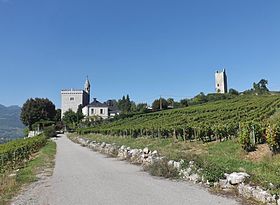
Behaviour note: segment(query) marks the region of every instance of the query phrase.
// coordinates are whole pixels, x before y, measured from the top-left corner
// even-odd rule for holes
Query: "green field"
[[[77,131],[82,134],[91,133],[98,133],[110,135],[126,136],[129,135],[135,137],[143,136],[162,137],[179,136],[185,139],[195,138],[199,138],[207,136],[223,135],[223,137],[234,136],[238,132],[240,122],[248,122],[265,123],[270,118],[275,115],[280,107],[280,95],[264,95],[260,96],[250,95],[242,95],[235,98],[202,104],[179,109],[168,110],[145,114],[140,114],[123,119],[111,122],[106,122],[100,125],[89,128],[82,128]]]
[[[271,152],[266,144],[257,145],[257,150],[249,154],[243,150],[236,137],[242,123],[249,122],[253,122],[265,129],[267,122],[274,123],[279,121],[280,95],[242,95],[231,99],[222,100],[183,108],[145,114],[140,114],[123,119],[112,121],[106,121],[99,125],[88,128],[82,128],[78,130],[78,134],[82,134],[87,138],[101,142],[114,143],[118,145],[125,145],[134,148],[143,148],[147,146],[153,150],[158,150],[160,154],[176,160],[183,159],[187,161],[194,160],[198,163],[198,166],[203,168],[205,177],[211,181],[215,181],[223,177],[223,173],[228,173],[236,171],[245,171],[251,175],[251,182],[270,189],[271,193],[278,193],[280,189],[279,167],[280,161],[279,155],[272,156]],[[212,141],[218,138],[230,137],[233,139],[219,143]],[[203,143],[205,138],[210,138],[211,143]],[[274,184],[273,188],[270,187],[270,183]],[[267,149],[262,150],[263,146]]]

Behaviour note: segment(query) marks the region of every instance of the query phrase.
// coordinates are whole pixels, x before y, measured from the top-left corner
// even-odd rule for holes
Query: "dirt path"
[[[200,186],[191,184],[184,182],[174,182],[169,180],[152,177],[148,174],[144,172],[137,166],[131,165],[125,162],[117,161],[116,159],[108,158],[100,154],[93,152],[88,149],[83,147],[70,141],[66,136],[62,135],[57,141],[57,150],[56,163],[53,176],[44,181],[38,186],[36,186],[22,195],[24,199],[17,198],[22,202],[13,204],[72,205],[89,205],[94,204],[99,205],[119,205],[132,205],[150,205],[154,204],[169,205],[169,204],[176,205],[188,204],[197,205],[207,204],[208,205],[225,204],[229,205],[238,204],[235,200],[213,195],[208,192]],[[32,198],[37,195],[36,200],[23,201],[27,199]]]

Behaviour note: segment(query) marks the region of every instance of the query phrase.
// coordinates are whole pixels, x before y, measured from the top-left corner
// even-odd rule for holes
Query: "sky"
[[[95,97],[101,101],[109,99],[118,99],[127,94],[137,103],[144,102],[150,103],[160,96],[178,99],[193,97],[200,92],[210,93],[215,91],[214,73],[226,67],[229,87],[241,91],[251,88],[253,82],[257,82],[263,78],[269,81],[268,87],[272,90],[280,90],[280,0],[132,0],[9,0],[0,0],[0,104],[21,106],[28,98],[42,97],[51,99],[59,109],[60,105],[60,90],[68,88],[82,88],[88,75],[92,85],[91,98]]]

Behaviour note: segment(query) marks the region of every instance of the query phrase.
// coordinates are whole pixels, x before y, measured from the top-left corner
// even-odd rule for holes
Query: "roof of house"
[[[109,107],[106,103],[102,103],[95,99],[94,100],[94,101],[89,104],[88,107]]]
[[[86,106],[89,107],[97,107],[104,108],[108,108],[109,112],[112,113],[119,113],[120,111],[116,106],[112,105],[109,104],[109,102],[105,103],[107,102],[103,103],[99,102],[96,98],[94,98],[93,102],[92,102],[88,105]]]

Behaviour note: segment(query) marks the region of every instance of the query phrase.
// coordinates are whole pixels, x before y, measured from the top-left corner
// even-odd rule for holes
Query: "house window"
[[[100,114],[103,114],[103,109],[100,109]]]
[[[91,109],[91,113],[93,116],[94,112],[94,109]]]
[[[74,97],[70,97],[70,101],[74,101]]]

